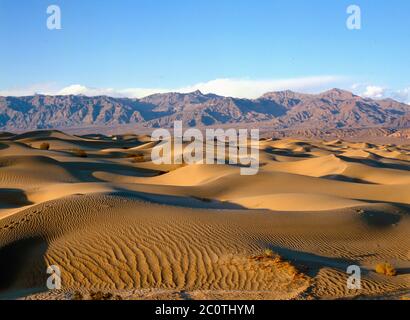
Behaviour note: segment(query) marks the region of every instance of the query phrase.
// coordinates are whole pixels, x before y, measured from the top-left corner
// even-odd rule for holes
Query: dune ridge
[[[402,296],[410,292],[410,170],[410,145],[381,145],[341,141],[304,141],[297,139],[261,140],[259,150],[261,166],[257,176],[240,176],[238,167],[231,165],[154,165],[149,156],[154,145],[147,136],[131,135],[110,137],[102,135],[73,136],[57,131],[39,131],[19,135],[7,134],[0,137],[0,298],[65,299],[77,291],[85,295],[96,290],[112,292],[128,299],[164,298],[225,299],[333,299],[338,298]],[[62,269],[62,291],[49,291],[45,288],[48,265],[58,265]],[[354,263],[363,269],[362,290],[348,290],[346,268]],[[374,265],[387,260],[396,266],[398,274],[395,278],[374,273]],[[49,150],[40,150],[40,144],[49,143]]]

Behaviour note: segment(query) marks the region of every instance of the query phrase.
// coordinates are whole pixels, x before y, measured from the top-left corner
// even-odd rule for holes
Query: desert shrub
[[[126,154],[125,158],[126,157],[127,158],[131,158],[144,156],[145,155],[141,152],[137,152],[139,153],[132,153]]]
[[[397,275],[397,272],[393,266],[389,263],[380,263],[376,265],[375,270],[378,274],[382,274],[388,276],[393,276]]]
[[[74,155],[80,157],[85,158],[87,157],[87,153],[83,150],[79,149],[73,149],[72,151]]]
[[[91,299],[94,300],[107,300],[111,299],[112,295],[113,294],[108,293],[104,293],[100,291],[96,292],[91,292],[90,295]]]
[[[90,295],[91,300],[122,300],[122,297],[118,295],[114,295],[111,293],[106,293],[99,291],[97,292],[91,292]]]
[[[71,300],[83,300],[84,297],[83,296],[81,292],[77,291],[76,291],[72,293]]]
[[[50,144],[45,142],[43,142],[42,144],[41,142],[40,149],[41,150],[49,150],[50,146]]]
[[[133,154],[128,154],[127,153],[126,158],[130,158],[132,163],[136,163],[145,162],[145,155],[142,153],[131,153]]]
[[[275,263],[281,263],[283,262],[281,256],[280,256],[272,250],[267,248],[268,249],[263,250],[262,253],[252,257],[253,260],[260,261],[269,261]]]
[[[275,256],[274,252],[270,249],[265,249],[264,252],[264,256],[269,257],[273,257]]]
[[[138,157],[134,157],[132,160],[132,163],[138,163],[145,162],[145,157],[143,156],[136,156]]]

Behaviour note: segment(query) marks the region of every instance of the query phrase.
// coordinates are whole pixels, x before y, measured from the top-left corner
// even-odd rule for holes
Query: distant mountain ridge
[[[0,97],[0,130],[15,131],[45,129],[62,129],[92,126],[108,126],[112,127],[128,124],[149,128],[164,127],[171,127],[174,121],[179,120],[187,127],[197,127],[218,125],[260,123],[268,124],[276,129],[295,129],[318,128],[322,129],[380,127],[406,127],[410,125],[410,106],[391,99],[375,100],[360,97],[350,92],[338,89],[333,89],[319,94],[304,94],[291,91],[269,92],[257,99],[243,99],[219,96],[214,94],[203,94],[199,91],[188,93],[174,93],[156,94],[140,99],[116,98],[105,96],[88,97],[80,95],[56,96],[39,95],[22,97]]]

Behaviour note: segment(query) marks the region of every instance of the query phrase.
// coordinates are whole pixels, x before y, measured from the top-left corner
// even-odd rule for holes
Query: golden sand
[[[284,299],[378,297],[406,294],[410,289],[410,147],[349,143],[344,141],[312,142],[291,139],[260,142],[261,167],[258,176],[241,176],[237,166],[223,165],[155,165],[148,159],[154,144],[145,136],[130,136],[124,141],[107,138],[87,139],[56,132],[35,132],[19,136],[2,137],[0,144],[0,298],[26,297],[40,299],[63,299],[78,291],[85,295],[94,291],[112,292],[128,299],[208,299]],[[53,293],[45,289],[48,265],[58,265],[62,273],[62,290]],[[362,290],[349,290],[346,286],[348,265],[359,265],[362,269]],[[387,261],[396,267],[397,275],[393,277],[375,273],[374,266]],[[50,143],[50,150],[39,150],[42,142]],[[274,257],[263,255],[266,248],[275,253]],[[84,150],[87,157],[80,157],[75,150]],[[133,161],[136,152],[143,156]]]

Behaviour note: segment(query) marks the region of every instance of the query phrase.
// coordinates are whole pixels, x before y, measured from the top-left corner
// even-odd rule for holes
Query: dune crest
[[[147,136],[129,135],[110,137],[101,135],[73,136],[57,131],[39,131],[19,135],[5,134],[0,136],[0,298],[66,299],[76,292],[86,295],[96,290],[118,294],[125,299],[174,298],[263,299],[331,299],[338,298],[399,296],[410,291],[410,158],[410,146],[352,143],[340,140],[324,142],[289,139],[261,141],[259,153],[261,166],[256,176],[241,176],[236,165],[154,165],[149,158],[154,145]],[[362,291],[348,290],[346,268],[354,263],[364,270]],[[62,272],[62,290],[54,292],[45,288],[48,265],[58,265]],[[389,261],[397,268],[397,277],[379,275],[373,270],[376,264]],[[49,143],[48,151],[40,147],[42,143]]]

